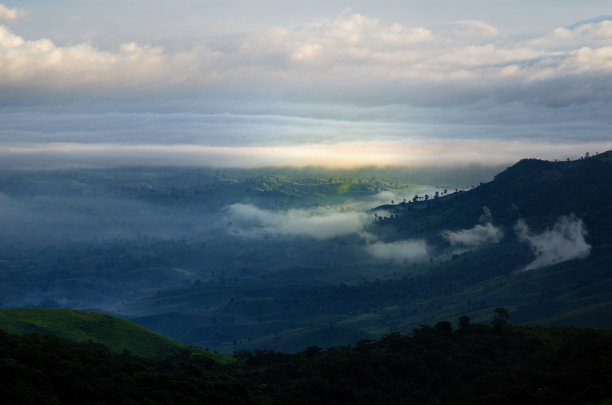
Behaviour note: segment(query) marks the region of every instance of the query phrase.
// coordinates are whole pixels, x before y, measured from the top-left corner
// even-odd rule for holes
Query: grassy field
[[[5,309],[0,311],[0,328],[9,333],[24,335],[36,333],[42,335],[53,335],[75,341],[91,341],[103,344],[108,347],[111,351],[119,353],[126,350],[135,355],[146,357],[160,357],[169,356],[183,350],[187,350],[197,354],[205,354],[220,362],[227,362],[232,361],[231,357],[205,351],[179,343],[126,320],[105,314],[65,309]]]

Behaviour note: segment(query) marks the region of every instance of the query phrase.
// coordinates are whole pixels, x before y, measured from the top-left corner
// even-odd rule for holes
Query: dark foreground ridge
[[[138,403],[155,404],[505,404],[528,403],[553,404],[603,404],[612,399],[612,336],[608,331],[573,328],[509,326],[504,319],[506,314],[504,309],[497,312],[492,326],[471,323],[463,316],[456,331],[449,322],[415,328],[411,334],[391,333],[378,340],[361,340],[353,346],[333,347],[326,350],[314,346],[293,355],[271,351],[242,351],[234,354],[239,361],[231,364],[221,364],[203,355],[185,350],[167,357],[143,358],[127,352],[115,353],[98,343],[73,341],[41,335],[17,336],[0,331],[0,395],[6,404],[134,404]]]

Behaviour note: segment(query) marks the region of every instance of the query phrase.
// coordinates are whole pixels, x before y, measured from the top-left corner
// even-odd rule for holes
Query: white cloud
[[[536,87],[539,83],[563,79],[592,82],[593,86],[581,86],[589,92],[601,91],[599,84],[612,74],[612,52],[609,40],[612,30],[612,20],[586,24],[570,29],[559,29],[546,36],[518,41],[504,36],[494,27],[483,21],[461,21],[433,28],[405,26],[396,22],[390,24],[359,13],[345,12],[335,18],[282,26],[257,25],[231,31],[211,25],[202,34],[206,40],[188,49],[129,42],[123,43],[116,49],[102,49],[91,43],[60,45],[46,38],[26,39],[12,32],[9,28],[0,26],[0,63],[1,87],[41,90],[63,90],[87,95],[106,94],[166,94],[176,92],[199,93],[204,90],[214,90],[211,97],[219,92],[265,98],[362,102],[387,105],[394,103],[435,104],[462,103],[465,96],[480,99],[512,97],[539,103],[556,102],[559,98]],[[574,102],[570,93],[565,103]],[[563,45],[569,38],[571,46]]]
[[[489,223],[482,225],[479,224],[471,228],[457,231],[444,231],[442,235],[453,246],[461,246],[471,248],[487,243],[497,243],[503,238],[503,231],[489,222]]]
[[[2,84],[11,88],[18,87],[42,90],[74,90],[87,94],[98,94],[123,92],[136,89],[140,92],[166,91],[173,87],[194,79],[194,73],[198,71],[207,58],[214,59],[214,54],[202,48],[195,51],[181,52],[166,54],[162,48],[146,45],[142,46],[132,42],[121,45],[118,51],[114,52],[96,49],[93,45],[86,43],[69,46],[58,46],[48,39],[27,40],[15,34],[8,27],[0,26],[0,75],[3,79]],[[199,77],[202,83],[206,81],[207,77]]]
[[[427,260],[429,257],[427,245],[424,240],[405,240],[388,243],[377,242],[367,245],[366,250],[374,257],[381,260],[394,262],[400,264],[404,264],[408,262],[417,262]]]
[[[0,21],[8,22],[12,22],[17,20],[25,16],[25,11],[17,8],[10,8],[0,3]]]
[[[585,258],[590,254],[591,246],[586,242],[585,238],[587,231],[582,220],[572,215],[560,217],[552,228],[540,234],[535,235],[530,232],[526,223],[521,220],[516,224],[515,229],[519,239],[526,241],[530,246],[535,256],[534,261],[530,263],[520,271],[525,271],[560,263],[568,260]]]
[[[492,223],[492,214],[488,207],[483,207],[483,213],[480,218],[481,224],[476,225],[472,228],[455,231],[443,231],[442,236],[454,247],[463,247],[469,249],[475,248],[483,244],[490,243],[497,243],[502,239],[504,234],[502,230],[496,227]]]
[[[298,236],[306,236],[318,239],[327,239],[362,232],[366,217],[363,213],[351,211],[343,212],[341,208],[326,207],[308,210],[298,209],[293,209],[285,211],[275,211],[265,210],[249,204],[234,204],[226,208],[227,220],[232,223],[230,232],[239,235],[249,237],[259,237],[265,235]]]
[[[558,27],[546,35],[527,41],[529,46],[544,49],[551,49],[562,50],[576,48],[587,45],[594,47],[609,45],[609,42],[612,37],[612,17],[609,19],[604,19],[603,21],[584,23],[571,27]]]

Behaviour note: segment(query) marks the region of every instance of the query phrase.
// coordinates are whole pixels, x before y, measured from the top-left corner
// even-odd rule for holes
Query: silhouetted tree
[[[502,307],[499,307],[494,309],[494,318],[492,322],[492,325],[496,328],[501,328],[502,326],[507,324],[507,320],[511,317],[506,309]]]

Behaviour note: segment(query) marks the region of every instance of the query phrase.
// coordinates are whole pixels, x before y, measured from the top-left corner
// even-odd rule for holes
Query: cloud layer
[[[559,159],[612,149],[609,131],[612,120],[612,18],[603,17],[542,32],[512,33],[485,20],[464,18],[433,24],[406,19],[406,13],[395,16],[362,2],[363,11],[329,11],[330,5],[317,4],[324,12],[281,18],[246,19],[238,17],[252,6],[237,1],[235,10],[207,2],[206,7],[226,10],[223,18],[186,17],[161,0],[151,10],[166,10],[167,20],[153,31],[145,13],[130,22],[120,34],[107,27],[84,27],[73,36],[52,31],[53,24],[38,24],[45,11],[73,22],[81,18],[59,5],[51,10],[32,4],[26,20],[21,10],[0,5],[0,23],[0,162],[10,166],[109,165],[156,163],[247,166],[271,164],[382,165],[414,165],[511,162],[524,157]],[[108,2],[109,9],[119,11],[125,2]],[[135,11],[138,1],[125,6]]]
[[[491,97],[505,101],[518,100],[539,104],[564,105],[610,96],[610,86],[602,85],[612,72],[612,20],[587,23],[571,28],[560,27],[545,35],[519,40],[505,37],[498,29],[483,21],[474,20],[453,22],[440,27],[406,26],[400,23],[386,23],[361,13],[345,12],[336,17],[282,26],[254,26],[238,32],[230,32],[226,29],[202,33],[207,40],[188,49],[169,48],[151,43],[124,42],[116,49],[102,49],[90,43],[59,45],[47,38],[26,39],[4,26],[0,27],[0,74],[4,79],[1,87],[42,90],[66,90],[82,94],[170,93],[200,89],[248,94],[254,92],[260,97],[269,94],[276,98],[298,97],[304,100],[316,99],[339,102],[354,101],[377,104],[404,103],[427,105],[443,103],[458,103]],[[0,11],[5,20],[18,18],[20,11],[3,7]],[[559,92],[560,84],[565,84],[563,92]]]
[[[530,246],[535,257],[534,261],[527,265],[522,271],[530,270],[574,259],[586,258],[590,253],[591,247],[585,240],[587,233],[585,226],[582,220],[573,215],[560,217],[552,228],[540,234],[532,234],[524,221],[519,221],[516,225],[515,230],[519,238],[527,242]]]

